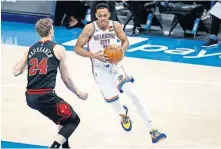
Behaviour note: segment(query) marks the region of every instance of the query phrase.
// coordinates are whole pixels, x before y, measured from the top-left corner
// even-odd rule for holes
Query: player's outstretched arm
[[[16,76],[17,76],[23,73],[27,68],[27,58],[28,52],[27,50],[21,60],[17,62],[13,68],[13,75]]]
[[[129,41],[124,31],[123,30],[122,25],[118,22],[116,21],[114,22],[115,26],[115,30],[118,37],[121,41],[122,44],[121,45],[122,50],[125,51],[126,51],[129,45]]]
[[[85,26],[83,30],[79,36],[75,46],[75,53],[79,55],[84,57],[88,57],[92,58],[93,57],[93,53],[90,52],[83,49],[83,48],[89,40],[92,35],[94,31],[94,29],[93,24],[89,24]]]
[[[88,94],[79,90],[76,85],[73,81],[71,77],[70,76],[67,65],[66,60],[66,51],[64,47],[60,45],[56,45],[54,48],[54,52],[56,56],[60,61],[60,63],[59,70],[60,68],[61,77],[63,81],[67,88],[73,92],[75,94],[81,99],[86,100],[88,98]]]

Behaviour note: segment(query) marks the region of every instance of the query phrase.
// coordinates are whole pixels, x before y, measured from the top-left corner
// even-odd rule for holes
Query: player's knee
[[[80,121],[80,119],[78,115],[74,116],[76,117],[72,117],[72,120],[71,118],[70,123],[77,125],[79,125]]]
[[[75,120],[75,124],[79,125],[80,121],[80,119],[78,115],[76,115]]]

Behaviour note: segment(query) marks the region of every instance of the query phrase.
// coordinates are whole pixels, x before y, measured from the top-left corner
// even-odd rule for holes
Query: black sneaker
[[[207,42],[202,45],[202,47],[211,47],[219,45],[218,44],[218,40],[209,39]]]

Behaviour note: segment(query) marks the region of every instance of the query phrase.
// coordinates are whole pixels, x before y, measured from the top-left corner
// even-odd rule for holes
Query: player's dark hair
[[[101,3],[96,6],[96,11],[99,9],[105,9],[105,8],[109,10],[109,9],[108,5],[104,3]]]

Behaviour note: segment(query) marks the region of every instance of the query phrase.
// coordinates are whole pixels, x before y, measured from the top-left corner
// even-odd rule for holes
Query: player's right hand
[[[76,94],[78,97],[79,98],[83,100],[86,100],[88,97],[88,93],[84,92],[78,90],[76,93]]]
[[[108,59],[106,55],[102,53],[104,52],[101,50],[95,53],[93,53],[93,58],[94,58],[103,62],[107,63],[108,61]]]

